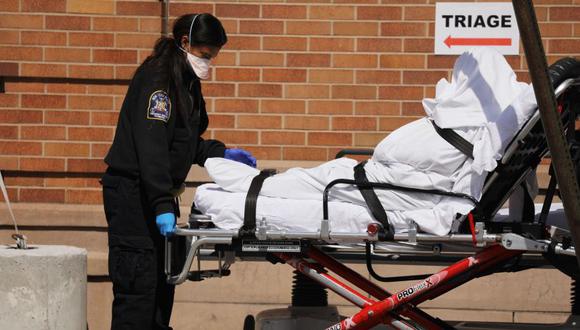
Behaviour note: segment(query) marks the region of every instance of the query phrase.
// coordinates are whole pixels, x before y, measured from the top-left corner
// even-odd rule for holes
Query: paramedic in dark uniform
[[[152,53],[136,71],[128,89],[120,113],[114,141],[105,159],[108,169],[102,178],[104,207],[108,224],[109,272],[113,285],[112,329],[170,329],[169,322],[173,303],[174,287],[166,283],[164,272],[164,237],[173,234],[179,210],[176,197],[193,163],[202,166],[208,157],[224,157],[254,166],[256,160],[247,152],[241,149],[227,149],[221,141],[207,140],[201,137],[208,127],[208,119],[199,81],[209,78],[210,63],[227,41],[226,33],[220,21],[210,14],[189,14],[176,19],[173,29],[173,38],[162,37],[157,42]]]

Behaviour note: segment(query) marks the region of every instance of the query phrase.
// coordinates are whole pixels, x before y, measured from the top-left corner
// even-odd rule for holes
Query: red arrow
[[[511,46],[512,42],[511,38],[453,38],[449,35],[444,41],[444,42],[450,49],[452,45],[453,46]]]

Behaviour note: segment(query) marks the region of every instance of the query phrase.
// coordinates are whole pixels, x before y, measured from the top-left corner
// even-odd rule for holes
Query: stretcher
[[[487,176],[481,199],[471,199],[475,207],[468,215],[456,219],[449,234],[440,236],[420,232],[415,224],[411,223],[405,232],[385,236],[379,223],[371,223],[364,232],[332,232],[328,214],[328,193],[343,184],[384,189],[411,189],[390,184],[368,182],[364,183],[343,179],[334,180],[324,189],[323,204],[324,215],[317,232],[274,230],[261,220],[250,230],[225,230],[214,227],[210,217],[193,210],[187,225],[177,228],[174,237],[166,241],[166,269],[168,283],[180,284],[187,280],[199,280],[230,275],[230,265],[239,260],[265,259],[273,263],[285,263],[303,275],[338,294],[359,308],[359,312],[335,324],[327,329],[368,329],[382,323],[396,329],[448,329],[452,326],[427,314],[418,307],[424,301],[433,299],[475,278],[502,271],[509,267],[518,270],[548,262],[572,277],[578,276],[576,254],[569,231],[547,222],[556,183],[551,181],[542,211],[538,216],[526,209],[520,222],[494,221],[498,212],[512,194],[549,153],[539,111],[535,111],[509,144],[496,169]],[[373,259],[388,260],[440,260],[451,264],[435,274],[398,279],[421,279],[414,284],[397,292],[389,292],[341,263],[346,258],[363,255],[366,260],[369,272],[374,278],[383,279],[372,268]],[[561,119],[569,137],[574,138],[574,123],[580,107],[580,61],[566,57],[550,67],[550,77],[554,87]],[[200,259],[210,255],[217,259],[217,269],[199,270]],[[198,264],[198,270],[190,270],[195,260]]]

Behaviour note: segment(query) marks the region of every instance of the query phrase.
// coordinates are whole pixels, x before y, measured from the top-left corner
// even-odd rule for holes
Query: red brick
[[[352,138],[352,133],[316,132],[308,132],[308,145],[315,145],[338,146],[351,146],[353,137]]]
[[[19,4],[20,6],[20,0],[3,0],[2,9],[3,12],[16,12],[20,11]]]
[[[329,98],[330,94],[329,86],[325,85],[285,85],[285,97],[288,98],[320,99],[325,98]]]
[[[209,13],[213,12],[213,4],[205,3],[180,3],[170,2],[170,12],[174,15],[181,15],[187,13]]]
[[[0,154],[5,155],[42,155],[42,143],[38,142],[31,142],[9,141],[0,141]]]
[[[316,38],[314,37],[310,39],[310,51],[352,51],[354,50],[354,39],[350,38]]]
[[[212,83],[208,82],[203,84],[202,89],[205,96],[212,96],[216,97],[220,96],[225,97],[231,97],[235,96],[235,84],[231,83]]]
[[[65,167],[65,163],[64,159],[60,158],[51,158],[44,157],[40,158],[20,158],[20,170],[29,171],[64,171]]]
[[[388,6],[383,7],[371,6],[357,6],[357,20],[377,20],[381,21],[396,20],[402,20],[402,7]]]
[[[314,6],[310,6],[309,19],[317,19],[340,20],[347,20],[354,19],[355,15],[355,7],[351,6],[316,6],[312,5]]]
[[[32,177],[5,177],[4,180],[6,186],[16,186],[35,187],[39,187],[44,186],[44,178]]]
[[[240,23],[240,33],[245,34],[258,34],[262,35],[281,34],[284,32],[284,21],[275,21],[259,20],[255,21],[245,20],[241,20]]]
[[[260,37],[231,35],[228,35],[228,41],[226,46],[230,50],[260,50]]]
[[[375,36],[379,35],[379,24],[374,22],[333,22],[333,34],[336,35],[364,36]]]
[[[133,50],[128,50],[106,49],[93,49],[93,58],[92,62],[96,63],[129,64],[135,64],[137,61],[137,52]]]
[[[550,21],[566,21],[577,22],[580,15],[580,7],[577,6],[573,7],[549,7],[549,13]]]
[[[222,50],[218,56],[212,61],[213,66],[233,66],[237,65],[236,59],[237,55],[236,56],[237,52],[232,52],[224,51]]]
[[[72,46],[95,47],[114,47],[114,35],[111,33],[75,33],[71,32],[69,35],[69,45]]]
[[[291,19],[305,19],[307,12],[307,6],[283,5],[262,5],[262,18],[278,18],[286,20]]]
[[[286,21],[286,34],[293,35],[307,35],[311,36],[318,35],[331,35],[331,22],[313,21]]]
[[[43,0],[21,0],[21,11],[26,12],[33,12],[37,13],[40,12],[44,13],[53,12],[66,12],[66,0],[53,0],[49,1]]]
[[[16,157],[10,156],[4,157],[0,156],[0,168],[3,170],[19,170],[19,159]],[[0,200],[2,200],[1,197],[1,193],[0,196]],[[10,191],[9,194],[10,196]]]
[[[565,23],[543,23],[539,25],[542,38],[549,37],[568,37],[572,36],[573,32],[573,24]]]
[[[332,130],[336,130],[359,131],[377,131],[377,119],[372,117],[363,117],[357,116],[355,117],[332,117]]]
[[[305,101],[299,100],[269,100],[265,99],[261,101],[261,112],[266,113],[305,113]]]
[[[21,188],[19,194],[19,202],[42,203],[63,203],[65,200],[65,189],[50,189],[44,188],[40,189],[28,188]]]
[[[261,144],[268,145],[304,145],[306,140],[306,134],[303,132],[274,131],[273,131],[261,131]]]
[[[132,32],[138,30],[138,18],[118,17],[93,17],[93,31],[101,31],[124,32]]]
[[[89,157],[90,145],[87,143],[83,144],[79,143],[45,143],[44,148],[44,156],[53,156],[76,157]]]
[[[19,105],[19,95],[17,94],[12,94],[12,91],[8,89],[8,86],[6,86],[6,90],[11,92],[9,93],[0,93],[0,106],[1,108],[12,107],[18,107]]]
[[[235,126],[235,116],[231,115],[225,115],[209,114],[209,120],[210,126],[212,129],[219,128],[234,128]]]
[[[402,117],[384,117],[379,119],[379,129],[382,131],[393,131],[398,128],[412,121],[416,120],[416,118]]]
[[[278,146],[275,147],[271,146],[264,147],[258,146],[241,146],[246,150],[252,153],[252,154],[257,160],[257,166],[259,167],[261,166],[260,161],[263,160],[280,160],[282,156],[281,152],[282,148]]]
[[[357,38],[357,51],[362,52],[398,52],[402,51],[402,39],[384,38]]]
[[[254,81],[256,82],[260,80],[260,69],[230,68],[216,68],[216,79],[222,81]]]
[[[448,78],[447,71],[403,71],[403,84],[415,84],[434,85],[442,78]]]
[[[43,115],[43,111],[35,111],[16,109],[11,110],[0,110],[0,122],[4,124],[7,123],[16,123],[20,124],[29,123],[42,123]]]
[[[0,139],[17,139],[18,137],[18,127],[14,126],[0,126]]]
[[[19,31],[15,31],[3,30],[1,35],[0,33],[0,44],[19,44],[20,42],[20,33]]]
[[[46,85],[46,92],[49,94],[62,94],[66,93],[73,94],[85,94],[87,91],[87,86],[83,84],[67,83],[51,83]]]
[[[17,63],[6,63],[0,62],[0,75],[5,76],[18,76],[19,74],[19,64]]]
[[[89,173],[94,172],[98,173],[102,173],[106,170],[106,165],[102,159],[67,159],[67,170],[71,172],[76,172]]]
[[[97,65],[69,65],[69,72],[68,74],[70,78],[96,79],[113,79],[114,75],[113,66]]]
[[[45,83],[23,82],[6,82],[6,90],[12,93],[30,94],[33,93],[45,93]],[[0,96],[4,94],[0,94]]]
[[[374,115],[378,116],[387,115],[401,115],[401,106],[400,102],[388,101],[356,101],[355,106],[355,115]]]
[[[28,47],[14,46],[12,47],[4,47],[0,48],[0,60],[5,60],[28,61],[40,61],[42,58],[42,49],[39,47]]]
[[[398,37],[403,36],[427,36],[427,25],[424,23],[409,23],[399,22],[395,23],[381,23],[381,36],[394,36]]]
[[[285,117],[284,125],[284,129],[312,130],[329,130],[329,117],[325,116],[316,116],[308,115],[306,116],[289,116]]]
[[[103,204],[102,197],[102,191],[99,189],[94,189],[90,190],[86,189],[67,189],[66,194],[66,203],[79,204]]]
[[[139,31],[143,32],[147,32],[154,33],[159,32],[161,28],[160,23],[158,18],[154,17],[140,17],[139,22]]]
[[[146,34],[142,33],[138,34],[132,34],[118,33],[115,37],[115,44],[116,48],[144,49],[149,53],[159,37],[157,34]],[[94,45],[96,46],[107,47],[111,47],[112,43],[108,42],[108,36],[107,39],[102,41],[103,43],[107,42],[103,45]],[[95,42],[99,42],[96,39]]]
[[[376,68],[378,65],[378,59],[377,55],[360,55],[354,56],[351,54],[334,54],[333,59],[333,66],[343,68]]]
[[[385,86],[383,87],[379,87],[379,98],[383,99],[402,100],[419,100],[423,98],[423,88],[414,86]]]
[[[116,112],[91,112],[90,115],[90,119],[91,125],[106,126],[116,126],[118,121],[119,114]]]
[[[82,109],[105,110],[111,110],[113,107],[113,96],[106,96],[84,95],[68,95],[68,108],[73,109]]]
[[[45,19],[46,20],[45,24],[47,29],[54,30],[76,30],[74,31],[83,30],[90,30],[90,17],[80,16],[71,16],[69,15],[65,17],[61,16],[46,16]]]
[[[22,126],[20,133],[21,138],[31,140],[64,140],[66,136],[66,132],[64,127],[52,126]]]
[[[427,56],[421,55],[380,55],[380,67],[383,68],[425,68],[425,57]]]
[[[230,4],[216,4],[216,16],[221,17],[249,18],[253,17],[257,18],[260,14],[260,7],[257,5]]]
[[[355,133],[354,136],[354,145],[358,147],[375,147],[379,142],[385,138],[385,133]]]
[[[326,69],[311,69],[309,72],[309,82],[316,83],[353,83],[354,74],[353,70],[348,70]]]
[[[65,64],[60,65],[58,64],[44,64],[38,63],[32,64],[26,63],[22,63],[20,73],[21,71],[21,76],[42,77],[62,77],[66,76],[67,69]]]
[[[62,95],[52,95],[32,94],[27,95],[21,95],[21,101],[22,107],[27,108],[40,108],[44,109],[49,108],[64,108],[66,104],[66,96]]]
[[[19,189],[15,188],[7,188],[8,199],[12,202],[18,202],[19,200]],[[0,194],[0,201],[4,202],[4,198],[3,194]],[[3,164],[3,162],[1,158],[0,160],[0,164]],[[3,166],[3,168],[7,168],[5,167]]]
[[[435,21],[435,6],[406,6],[405,9],[404,16],[403,20],[408,21]]]
[[[306,82],[307,71],[298,69],[269,69],[265,68],[263,71],[263,80],[267,82]]]
[[[33,31],[21,31],[21,43],[28,45],[66,45],[67,36],[65,32],[55,32]]]
[[[104,158],[108,152],[110,148],[111,144],[107,143],[106,144],[100,143],[92,143],[91,146],[91,157],[98,158]]]
[[[431,69],[431,68],[448,69],[453,68],[455,60],[457,59],[457,56],[449,55],[430,55],[428,56],[427,57],[427,67]]]
[[[357,84],[397,84],[401,82],[401,72],[394,70],[360,70],[356,72],[356,80]]]
[[[580,49],[580,39],[553,39],[549,41],[549,46],[548,48],[550,53],[555,54],[553,53],[562,54],[578,54]]]
[[[284,160],[308,160],[312,161],[316,160],[319,161],[323,160],[327,160],[328,156],[328,152],[327,148],[300,147],[284,147],[283,150],[283,156],[282,156]]]
[[[433,52],[434,46],[434,40],[429,38],[413,39],[409,38],[404,40],[404,46],[403,50],[408,53],[410,52],[431,53]]]
[[[117,65],[113,68],[115,69],[114,75],[115,79],[119,79],[130,80],[134,75],[138,66],[137,64],[133,65]]]
[[[55,62],[76,63],[87,63],[90,61],[91,53],[88,48],[72,48],[69,47],[65,48],[45,48],[45,61]]]
[[[0,28],[7,28],[30,29],[42,29],[44,26],[44,17],[39,15],[31,15],[9,14],[0,14]]]
[[[215,112],[230,112],[239,113],[237,112],[244,113],[258,113],[258,104],[259,104],[257,100],[235,98],[237,99],[215,99]]]
[[[425,112],[423,107],[422,102],[418,101],[419,102],[403,102],[402,105],[402,115],[405,116],[424,116]]]
[[[308,114],[326,114],[330,115],[334,114],[343,115],[348,115],[353,114],[353,101],[320,101],[309,101],[308,106]]]
[[[268,66],[282,66],[284,62],[284,55],[277,53],[262,53],[244,52],[239,54],[240,58],[240,65],[247,66],[261,66],[259,67]]]
[[[89,121],[90,113],[88,112],[72,111],[45,111],[45,116],[44,123],[49,124],[54,124],[77,125],[88,125]]]
[[[68,140],[73,141],[111,141],[113,137],[114,132],[114,128],[92,127],[68,127]]]
[[[263,36],[263,50],[281,50],[285,51],[300,50],[306,50],[307,46],[307,38],[299,37],[275,37]]]
[[[141,1],[117,1],[116,6],[116,15],[143,16],[156,16],[160,15],[161,11],[161,2]]]
[[[280,116],[251,115],[238,115],[237,128],[264,129],[272,129],[281,128],[282,124],[282,117]]]
[[[238,29],[239,23],[238,25],[239,20],[237,19],[227,19],[219,18],[222,23],[222,25],[226,31],[228,35],[228,39],[230,34],[235,34],[239,33]]]
[[[330,67],[330,59],[331,59],[329,54],[301,53],[288,53],[287,56],[287,67]]]
[[[258,144],[258,133],[255,131],[246,131],[224,130],[215,130],[214,135],[215,138],[227,144]]]
[[[246,97],[282,97],[282,86],[278,84],[244,84],[240,83],[238,87],[239,96]]]
[[[377,95],[377,86],[369,86],[347,85],[333,85],[332,88],[332,99],[376,99]]]

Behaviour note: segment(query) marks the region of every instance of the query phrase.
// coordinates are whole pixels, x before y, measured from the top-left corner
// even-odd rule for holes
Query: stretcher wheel
[[[247,315],[245,319],[244,320],[243,330],[255,330],[255,319],[253,315]]]

